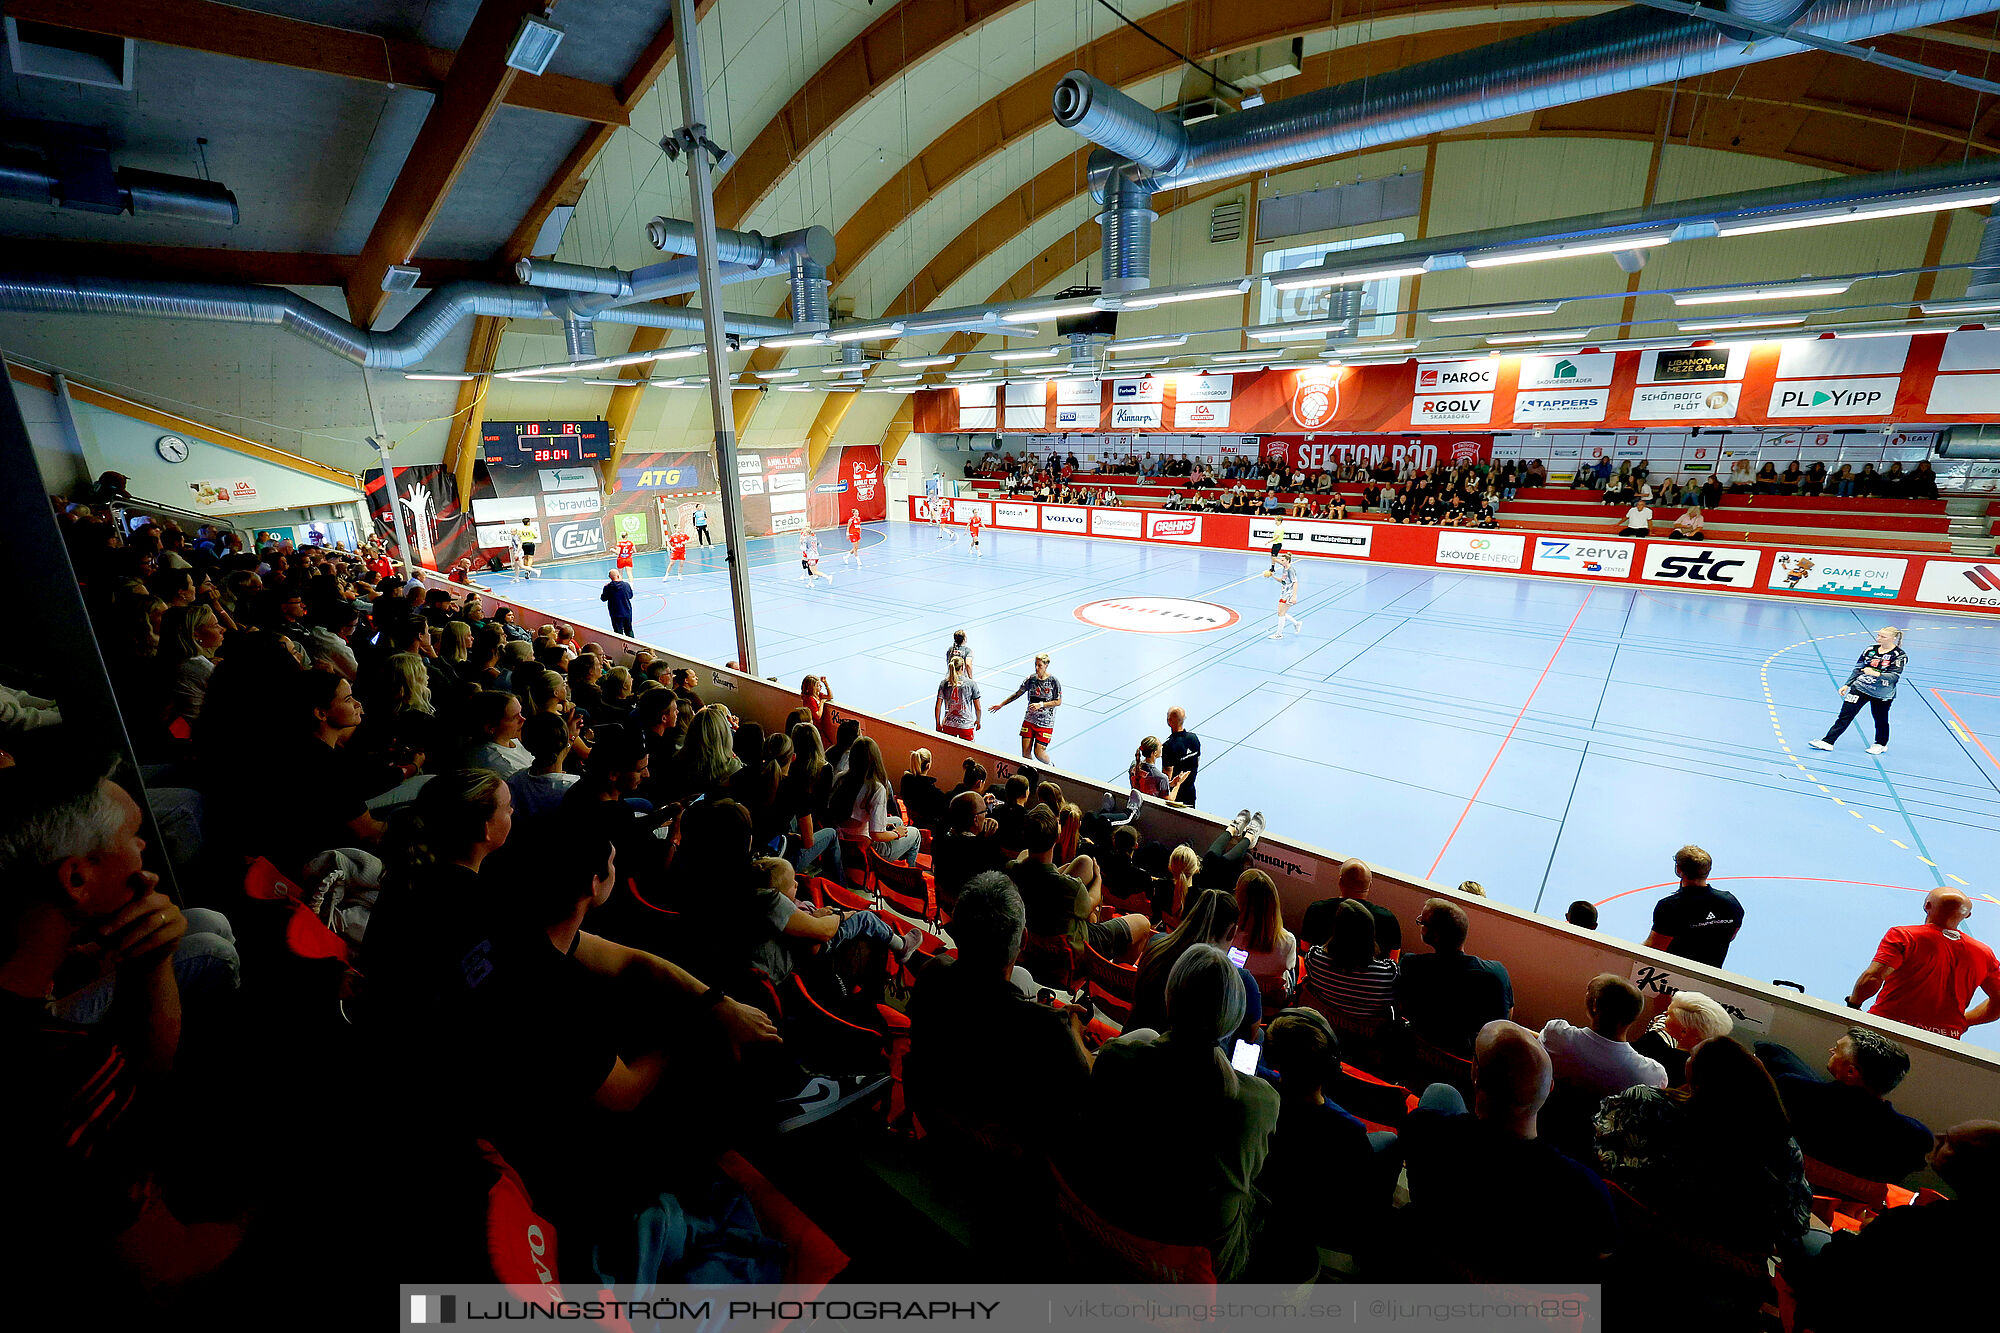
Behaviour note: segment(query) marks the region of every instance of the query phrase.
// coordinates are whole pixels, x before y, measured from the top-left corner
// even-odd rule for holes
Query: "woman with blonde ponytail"
[[[458,769],[433,776],[392,823],[384,843],[384,883],[364,938],[360,965],[368,978],[369,1008],[392,1008],[413,995],[450,962],[450,950],[466,926],[483,920],[492,886],[481,879],[486,858],[506,843],[512,828],[511,790],[499,775],[486,769]]]

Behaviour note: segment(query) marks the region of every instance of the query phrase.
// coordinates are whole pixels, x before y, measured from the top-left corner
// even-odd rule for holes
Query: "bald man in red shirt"
[[[1992,948],[1957,929],[1972,912],[1971,896],[1957,889],[1942,887],[1932,890],[1925,900],[1925,921],[1922,925],[1893,927],[1885,933],[1869,966],[1861,974],[1845,1002],[1857,1009],[1872,996],[1876,999],[1868,1012],[1957,1039],[1972,1026],[2000,1019],[2000,964]],[[1986,998],[1968,1008],[1975,995],[1984,990]]]

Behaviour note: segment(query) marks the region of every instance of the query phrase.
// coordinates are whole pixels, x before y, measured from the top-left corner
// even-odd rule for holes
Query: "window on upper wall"
[[[1271,275],[1316,266],[1329,254],[1405,241],[1405,233],[1393,232],[1370,236],[1267,251],[1262,258],[1262,272]],[[1259,323],[1294,322],[1324,318],[1328,315],[1330,295],[1336,289],[1324,287],[1280,292],[1268,283],[1263,286]],[[1402,278],[1384,278],[1363,285],[1362,317],[1356,336],[1363,337],[1392,335],[1395,331],[1395,314],[1400,307]]]

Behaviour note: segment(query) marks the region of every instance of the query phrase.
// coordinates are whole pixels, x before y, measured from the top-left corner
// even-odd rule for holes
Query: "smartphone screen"
[[[1246,966],[1248,958],[1248,952],[1240,948],[1231,948],[1226,952],[1230,962],[1239,967]]]
[[[1231,1058],[1231,1063],[1235,1071],[1246,1074],[1255,1074],[1260,1048],[1258,1044],[1238,1039],[1234,1045]]]

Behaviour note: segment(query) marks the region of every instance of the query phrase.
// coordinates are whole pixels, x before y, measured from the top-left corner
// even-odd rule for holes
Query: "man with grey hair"
[[[1026,997],[1012,979],[1027,919],[1019,893],[1005,874],[988,870],[972,877],[960,891],[950,924],[958,957],[934,959],[921,973],[908,1007],[912,1039],[905,1067],[909,1102],[929,1133],[962,1139],[973,1134],[1045,1152],[1061,1152],[1074,1146],[1083,1132],[1082,1109],[1091,1063],[1081,1041],[1084,1013],[1078,1006],[1053,1007]]]
[[[1791,1049],[1774,1042],[1756,1042],[1754,1051],[1772,1075],[1780,1093],[1797,1142],[1804,1154],[1871,1181],[1896,1182],[1920,1168],[1932,1142],[1932,1133],[1922,1122],[1896,1111],[1886,1095],[1901,1083],[1911,1066],[1908,1052],[1899,1042],[1871,1029],[1857,1026],[1849,1029],[1828,1051],[1825,1080],[1819,1077]]]
[[[140,807],[99,765],[59,771],[41,767],[0,770],[0,1066],[9,1072],[8,1092],[0,1102],[0,1131],[9,1149],[0,1160],[0,1196],[10,1201],[0,1243],[41,1282],[85,1275],[94,1283],[121,1269],[129,1281],[172,1286],[220,1267],[242,1238],[239,1226],[182,1223],[162,1201],[155,1174],[176,1155],[154,1135],[158,1078],[171,1072],[180,1038],[182,1009],[172,961],[187,923],[144,866]],[[53,1016],[48,1005],[60,977],[80,968],[116,977],[116,1008],[110,1021],[88,1028]]]
[[[1719,1002],[1699,992],[1681,990],[1674,993],[1667,1005],[1644,1034],[1633,1041],[1634,1051],[1661,1064],[1668,1076],[1668,1087],[1678,1087],[1684,1085],[1686,1065],[1693,1050],[1704,1041],[1713,1037],[1729,1035],[1735,1025],[1732,1016]]]

